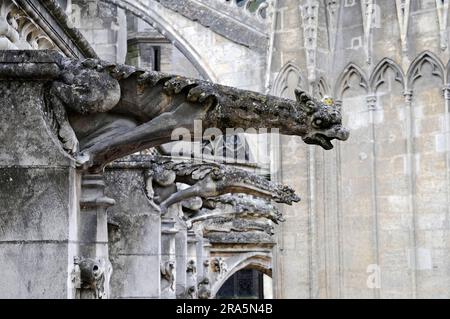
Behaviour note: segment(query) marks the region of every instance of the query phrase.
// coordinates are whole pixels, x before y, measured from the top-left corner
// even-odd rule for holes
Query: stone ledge
[[[63,57],[59,52],[50,50],[8,50],[6,51],[0,51],[0,79],[21,79],[28,78],[33,80],[44,79],[56,79],[60,74],[59,63]]]

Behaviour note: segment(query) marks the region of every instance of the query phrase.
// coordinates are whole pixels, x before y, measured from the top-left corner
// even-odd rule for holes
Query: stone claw
[[[72,155],[77,153],[79,149],[79,143],[74,131],[73,130],[69,124],[61,126],[61,127],[59,131],[59,136],[61,137],[63,144],[64,149],[68,151],[68,153]]]
[[[151,200],[149,200],[149,203],[152,208],[158,213],[161,215],[162,215],[160,206],[155,203]]]
[[[168,207],[164,204],[166,203],[162,203],[159,205],[160,211],[160,215],[162,216],[166,214],[168,210]]]
[[[82,152],[75,155],[75,162],[76,166],[84,169],[88,168],[90,166],[90,162],[91,156],[88,154],[90,153]]]

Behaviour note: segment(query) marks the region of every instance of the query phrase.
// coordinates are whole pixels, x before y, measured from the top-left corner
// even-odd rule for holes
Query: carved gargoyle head
[[[192,259],[188,261],[187,266],[187,270],[185,271],[189,272],[194,273],[196,272],[196,264],[195,260],[192,260]]]
[[[349,131],[342,126],[342,117],[340,112],[336,107],[333,100],[329,98],[319,101],[313,98],[303,91],[295,90],[296,97],[301,107],[307,113],[307,122],[308,130],[307,134],[302,137],[303,141],[308,144],[313,144],[322,146],[325,150],[329,150],[333,148],[332,140],[337,139],[343,141],[347,140],[349,136]]]

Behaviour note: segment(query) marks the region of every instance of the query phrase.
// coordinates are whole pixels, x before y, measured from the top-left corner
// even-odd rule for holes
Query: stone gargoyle
[[[255,219],[263,219],[277,224],[284,221],[284,219],[281,213],[276,206],[266,199],[260,198],[245,194],[225,194],[220,196],[209,198],[206,200],[208,208],[204,207],[193,213],[188,217],[186,219],[188,227],[192,227],[193,224],[209,220],[220,219],[246,219],[250,220]]]
[[[209,128],[216,128],[225,133],[227,128],[258,129],[277,129],[281,134],[301,136],[306,143],[319,145],[328,150],[332,148],[331,139],[347,140],[349,133],[342,125],[340,112],[333,104],[321,102],[300,91],[296,91],[296,101],[225,86],[205,81],[141,69],[125,65],[119,65],[95,59],[79,60],[64,57],[53,50],[38,54],[47,54],[56,60],[60,70],[58,77],[47,86],[46,99],[53,109],[59,128],[59,135],[65,148],[73,154],[79,166],[92,172],[100,172],[106,164],[118,158],[172,141],[172,133],[174,129],[182,127],[194,133],[194,125],[196,120],[202,121],[202,133]]]
[[[207,199],[207,203],[208,208],[204,207],[193,213],[188,216],[185,215],[187,228],[191,228],[201,233],[203,237],[207,238],[212,242],[244,243],[253,242],[265,243],[269,242],[273,242],[274,225],[284,220],[283,216],[278,210],[270,201],[250,195],[242,194],[227,194],[216,197]]]
[[[293,189],[288,186],[272,182],[262,177],[248,171],[217,163],[194,160],[176,162],[166,158],[156,156],[151,158],[152,163],[151,167],[154,180],[166,189],[172,184],[177,183],[182,183],[190,186],[186,188],[178,191],[176,187],[173,187],[167,192],[162,191],[156,196],[155,201],[159,206],[162,214],[166,212],[169,207],[177,203],[197,197],[204,199],[212,198],[227,194],[244,194],[251,195],[280,203],[291,204],[300,200]]]

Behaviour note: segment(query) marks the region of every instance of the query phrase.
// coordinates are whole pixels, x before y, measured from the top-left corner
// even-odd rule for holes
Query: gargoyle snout
[[[329,150],[333,148],[332,140],[337,139],[343,141],[347,140],[349,137],[349,130],[345,128],[340,125],[336,125],[328,130],[317,130],[312,132],[304,137],[303,136],[303,141],[308,144],[312,144],[319,145],[326,150]]]
[[[346,141],[349,137],[350,133],[348,129],[347,128],[340,126],[342,127],[337,128],[335,136],[335,138],[342,141]]]

